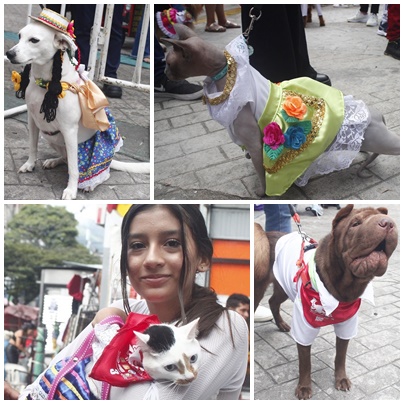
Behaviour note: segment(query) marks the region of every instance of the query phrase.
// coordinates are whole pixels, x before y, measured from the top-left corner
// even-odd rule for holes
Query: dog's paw
[[[22,165],[19,169],[18,172],[21,173],[30,172],[34,171],[35,167],[35,163],[32,163],[28,161]]]
[[[57,158],[54,158],[45,160],[42,166],[43,169],[50,169],[54,168],[59,165],[65,162],[65,160],[61,157]]]
[[[277,324],[277,325],[280,330],[280,331],[285,332],[289,332],[291,328],[286,322],[282,320],[282,321],[278,323],[280,324]]]
[[[76,199],[77,194],[77,190],[72,190],[68,188],[66,188],[63,192],[62,199],[65,200],[72,200]]]
[[[351,383],[349,379],[346,377],[342,377],[344,378],[336,378],[335,382],[335,386],[337,390],[345,391],[349,391],[351,387]]]
[[[295,396],[300,400],[306,400],[311,398],[312,396],[312,390],[311,386],[301,386],[299,383],[295,391]]]
[[[261,187],[255,191],[256,195],[261,198],[266,196],[265,190]]]

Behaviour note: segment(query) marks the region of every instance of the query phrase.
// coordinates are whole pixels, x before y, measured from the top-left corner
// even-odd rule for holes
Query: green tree
[[[78,234],[77,227],[77,222],[73,214],[69,212],[63,207],[57,207],[46,205],[26,205],[21,210],[8,224],[5,235],[4,249],[5,263],[5,276],[9,276],[13,281],[13,288],[7,292],[13,298],[23,297],[25,302],[29,302],[39,294],[39,286],[36,282],[41,274],[35,268],[47,266],[60,266],[65,261],[72,261],[87,264],[100,264],[100,258],[91,254],[85,247],[77,242],[76,238]]]

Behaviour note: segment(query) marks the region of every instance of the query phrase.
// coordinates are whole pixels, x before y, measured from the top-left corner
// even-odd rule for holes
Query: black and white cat
[[[201,353],[201,348],[197,338],[199,318],[187,324],[179,327],[168,324],[161,324],[151,325],[144,333],[134,332],[137,338],[138,344],[143,354],[143,358],[142,363],[144,368],[154,380],[167,380],[179,385],[185,385],[191,383],[197,376],[200,365]]]

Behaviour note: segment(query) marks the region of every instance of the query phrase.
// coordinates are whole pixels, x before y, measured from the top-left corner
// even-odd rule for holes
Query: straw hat
[[[73,38],[75,38],[74,33],[73,22],[71,22],[65,17],[50,9],[44,8],[40,13],[39,17],[35,17],[31,16],[29,17],[48,26],[56,30],[64,33],[68,35]]]

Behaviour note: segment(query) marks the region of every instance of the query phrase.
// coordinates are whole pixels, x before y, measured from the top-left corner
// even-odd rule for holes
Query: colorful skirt
[[[113,117],[108,108],[104,108],[110,124],[109,128],[105,131],[97,131],[92,138],[78,145],[79,182],[77,187],[80,189],[92,190],[98,185],[107,180],[109,176],[110,165],[115,152],[118,152],[123,143],[122,139]]]

